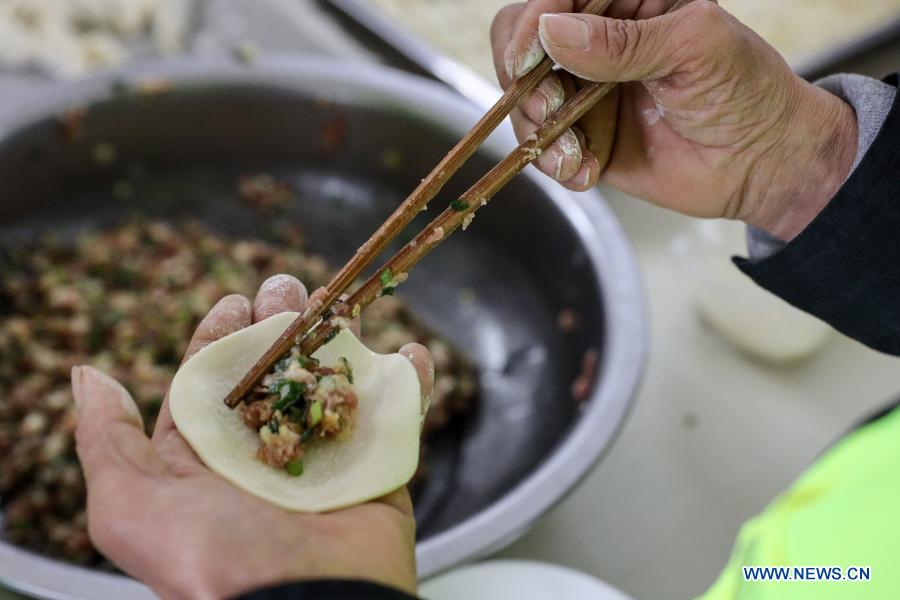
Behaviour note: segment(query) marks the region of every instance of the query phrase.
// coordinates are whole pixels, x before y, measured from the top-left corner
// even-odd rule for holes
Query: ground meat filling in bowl
[[[256,456],[267,465],[283,469],[292,476],[300,476],[303,471],[302,457],[305,446],[323,439],[340,439],[350,435],[354,424],[358,400],[353,387],[353,370],[348,360],[342,357],[333,368],[321,366],[317,360],[303,355],[295,348],[289,355],[279,361],[258,387],[239,405],[245,426],[259,432],[260,443]]]
[[[323,257],[305,249],[303,233],[295,227],[280,225],[267,234],[268,240],[227,238],[192,220],[180,223],[135,219],[69,238],[46,234],[27,243],[12,244],[0,237],[0,509],[0,539],[46,554],[90,566],[104,563],[88,539],[84,482],[72,440],[77,418],[70,390],[70,369],[77,364],[91,364],[113,375],[130,390],[143,415],[147,432],[152,431],[160,405],[193,332],[205,313],[222,297],[236,292],[251,297],[267,277],[284,272],[298,277],[311,290],[326,284],[334,274]],[[424,427],[422,474],[427,472],[429,443],[457,417],[474,407],[478,389],[475,369],[458,350],[424,326],[400,297],[383,297],[368,307],[362,325],[362,341],[376,353],[391,353],[412,340],[427,346],[434,356],[436,377],[431,405]],[[275,412],[267,394],[245,405],[243,417],[268,424]],[[326,422],[323,403],[323,426],[344,427],[340,410]]]

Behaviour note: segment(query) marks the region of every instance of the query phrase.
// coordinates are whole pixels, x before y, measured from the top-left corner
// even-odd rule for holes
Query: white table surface
[[[738,527],[784,488],[828,445],[858,420],[900,393],[900,361],[869,350],[837,333],[822,351],[807,362],[784,368],[761,365],[738,353],[697,319],[686,283],[666,249],[667,241],[684,228],[688,220],[610,191],[608,197],[630,233],[637,250],[650,303],[651,349],[645,380],[630,417],[612,449],[581,486],[500,557],[547,560],[589,572],[640,599],[687,599],[706,590],[726,561]]]

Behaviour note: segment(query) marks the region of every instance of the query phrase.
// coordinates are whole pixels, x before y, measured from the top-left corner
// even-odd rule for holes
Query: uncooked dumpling
[[[225,396],[298,315],[294,313],[282,313],[223,338],[201,350],[180,369],[173,380],[169,400],[170,409],[178,430],[208,467],[234,484],[283,508],[300,511],[321,512],[342,508],[373,499],[399,488],[410,480],[418,465],[420,431],[424,414],[419,382],[414,368],[409,360],[397,354],[381,355],[371,352],[348,330],[344,330],[313,356],[326,366],[334,365],[343,356],[353,365],[354,385],[358,399],[356,422],[350,438],[339,440],[324,440],[311,445],[304,454],[302,476],[296,477],[262,463],[255,455],[260,442],[258,434],[244,425],[239,411],[230,409],[222,402]]]

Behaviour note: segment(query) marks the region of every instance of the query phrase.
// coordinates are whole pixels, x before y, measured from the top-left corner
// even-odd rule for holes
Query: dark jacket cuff
[[[307,581],[281,585],[260,590],[234,598],[233,600],[416,600],[416,598],[398,590],[367,581],[339,580],[319,580],[317,581]]]
[[[734,258],[736,265],[757,283],[795,306],[824,320],[840,331],[879,351],[900,355],[900,94],[896,95],[891,109],[879,133],[861,162],[836,195],[811,224],[792,241],[770,256],[756,260]],[[887,81],[897,87],[897,75]]]

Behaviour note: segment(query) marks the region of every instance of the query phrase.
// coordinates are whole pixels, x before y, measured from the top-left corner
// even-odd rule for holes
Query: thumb
[[[78,411],[78,422],[75,434],[77,452],[83,467],[89,488],[99,475],[105,473],[119,473],[131,471],[146,472],[161,467],[144,432],[141,415],[130,394],[118,381],[90,366],[80,366],[72,369],[72,381],[73,395]]]
[[[539,31],[542,44],[552,59],[564,69],[582,78],[595,81],[616,82],[650,80],[665,77],[678,70],[684,59],[684,49],[691,46],[691,40],[703,40],[703,28],[710,26],[701,15],[720,10],[713,1],[697,0],[684,8],[665,15],[643,20],[623,20],[583,14],[543,14],[540,19]]]

